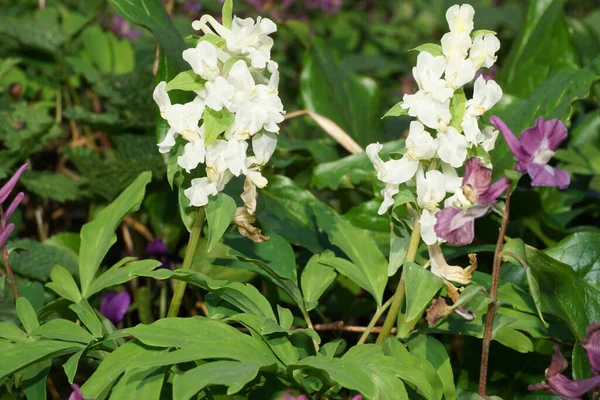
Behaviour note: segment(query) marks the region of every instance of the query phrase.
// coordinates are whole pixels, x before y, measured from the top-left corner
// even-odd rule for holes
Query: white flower
[[[402,108],[408,110],[408,115],[418,118],[418,120],[426,126],[433,129],[444,129],[449,123],[452,117],[449,108],[450,104],[450,100],[446,100],[445,102],[438,102],[432,95],[421,90],[414,94],[404,94]]]
[[[460,6],[456,5],[449,8],[446,13],[446,18],[451,32],[459,33],[463,33],[470,34],[474,27],[473,20],[475,12],[472,6],[468,4],[464,4]]]
[[[156,145],[159,147],[159,152],[162,154],[169,153],[176,142],[175,140],[178,135],[178,133],[172,128],[170,128],[167,132],[164,139]]]
[[[436,208],[439,203],[443,200],[446,194],[444,176],[440,171],[434,170],[428,171],[425,173],[422,166],[420,166],[416,174],[417,204],[422,208],[432,210]]]
[[[220,74],[218,63],[217,48],[211,43],[207,41],[200,41],[195,48],[191,48],[183,51],[182,56],[185,61],[189,63],[193,71],[205,80],[209,81],[215,79]]]
[[[271,83],[267,85],[263,84],[256,85],[252,76],[245,62],[240,60],[234,64],[229,73],[228,81],[236,89],[232,99],[232,105],[230,110],[236,113],[235,118],[235,128],[238,133],[246,132],[251,136],[264,129],[270,132],[278,132],[279,128],[277,124],[283,121],[283,105],[276,89]],[[277,71],[275,70],[273,80],[278,81]]]
[[[431,210],[429,209],[423,209],[419,220],[420,224],[420,232],[422,240],[428,245],[432,245],[437,243],[441,240],[437,236],[435,232],[435,225],[437,221],[435,215],[439,210],[439,208],[435,208]]]
[[[499,131],[492,126],[488,126],[484,128],[484,129],[482,134],[483,138],[480,144],[483,149],[489,152],[494,149],[496,140],[498,136]]]
[[[477,35],[475,38],[469,54],[470,59],[473,60],[475,67],[478,69],[482,67],[490,68],[497,60],[496,52],[500,49],[500,42],[494,34],[489,33]]]
[[[384,199],[378,211],[378,214],[381,215],[385,214],[388,210],[394,203],[394,197],[399,191],[399,184],[388,183],[385,188],[381,190],[381,194],[383,195]]]
[[[234,87],[223,77],[219,76],[212,81],[206,82],[206,86],[207,95],[205,100],[206,106],[216,111],[220,111],[224,108],[230,109],[232,104],[231,100],[234,95]]]
[[[205,104],[201,97],[197,96],[193,101],[183,104],[174,104],[166,108],[165,116],[171,128],[185,138],[188,136],[195,136],[199,133],[199,128],[198,124],[201,118],[205,108]]]
[[[467,54],[471,45],[471,39],[468,33],[460,32],[449,32],[444,35],[441,39],[441,44],[443,53],[446,57],[457,56],[463,59],[467,57]]]
[[[452,127],[448,127],[446,132],[439,132],[437,136],[439,140],[439,147],[438,154],[441,160],[456,168],[462,166],[467,154],[467,150],[468,144],[465,136],[460,134]]]
[[[446,83],[449,88],[456,89],[461,87],[467,83],[473,80],[476,73],[476,69],[473,63],[470,59],[465,59],[458,55],[448,57],[447,68],[446,66],[445,77]]]
[[[208,197],[216,195],[219,191],[216,184],[214,182],[210,182],[208,177],[204,177],[202,178],[196,178],[191,181],[191,187],[184,190],[184,194],[190,201],[190,205],[193,206],[198,207],[206,205],[208,202]]]
[[[254,153],[255,161],[256,165],[263,165],[267,163],[273,154],[276,148],[277,142],[277,135],[273,133],[264,132],[254,135],[252,138],[252,148]]]
[[[196,168],[199,164],[204,162],[205,158],[205,151],[206,151],[203,139],[199,139],[194,141],[189,142],[185,145],[183,154],[178,157],[177,161],[178,165],[185,169],[188,173],[192,170]]]
[[[429,132],[425,130],[423,125],[417,121],[411,121],[409,129],[409,133],[406,139],[406,151],[405,156],[415,160],[429,160],[434,156],[439,146],[439,141],[433,138]]]
[[[442,56],[435,57],[426,51],[422,51],[417,58],[417,65],[412,69],[413,76],[417,83],[420,89],[430,94],[435,99],[440,102],[443,102],[452,97],[453,93],[452,89],[447,88],[445,82],[441,77],[446,66],[446,59]]]
[[[158,83],[153,92],[153,98],[159,109],[160,114],[163,119],[166,119],[166,110],[171,106],[171,102],[168,94],[165,89],[167,84],[164,80]]]
[[[477,117],[469,113],[465,113],[461,125],[464,134],[470,146],[476,145],[483,140],[483,136],[479,128],[478,121]]]
[[[475,82],[474,86],[473,99],[468,100],[466,104],[467,108],[466,112],[473,116],[481,116],[499,102],[502,97],[503,93],[501,88],[495,81],[491,80],[486,81],[481,75]]]

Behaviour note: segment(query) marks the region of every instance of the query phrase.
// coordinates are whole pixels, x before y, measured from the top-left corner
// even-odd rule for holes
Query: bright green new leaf
[[[412,262],[404,263],[406,283],[406,295],[407,311],[406,320],[409,321],[421,315],[426,307],[431,303],[431,300],[435,295],[444,285],[443,280],[426,269]]]
[[[205,207],[206,216],[208,228],[208,252],[212,251],[223,235],[231,223],[236,213],[236,203],[231,197],[223,193],[219,193],[217,196],[211,197],[208,203]]]
[[[460,89],[456,90],[450,102],[450,112],[452,117],[451,119],[450,126],[454,127],[458,132],[462,132],[462,126],[461,126],[466,110],[466,104],[467,100],[463,88],[458,88]]]
[[[408,111],[407,107],[406,109],[402,107],[404,103],[403,101],[400,101],[391,108],[391,109],[386,112],[382,118],[402,116],[404,115],[408,115]]]
[[[219,111],[215,111],[206,106],[203,116],[205,131],[205,145],[208,146],[214,143],[219,135],[229,128],[234,121],[234,114],[225,109]]]
[[[223,26],[228,29],[231,29],[233,16],[232,17],[233,11],[233,0],[225,0],[222,10],[222,18]]]
[[[86,298],[89,294],[89,290],[95,275],[104,257],[110,248],[116,241],[115,231],[124,216],[130,212],[138,209],[145,195],[145,188],[152,178],[151,172],[144,172],[131,184],[109,205],[97,214],[94,220],[84,225],[81,231],[81,242],[79,254],[80,263],[79,268],[82,295]]]
[[[52,281],[47,283],[46,286],[64,298],[72,302],[77,303],[81,298],[81,294],[73,277],[66,269],[58,265],[52,269],[50,276]]]
[[[205,81],[198,75],[192,70],[180,72],[175,78],[168,82],[165,88],[166,91],[176,90],[191,91],[199,91],[204,90],[205,85]]]
[[[19,318],[26,332],[31,335],[33,331],[35,331],[39,327],[39,323],[37,318],[36,313],[28,299],[24,297],[19,297],[16,301],[16,310]]]
[[[410,50],[410,51],[427,52],[433,55],[434,56],[441,56],[443,55],[442,48],[441,46],[437,44],[427,43]]]

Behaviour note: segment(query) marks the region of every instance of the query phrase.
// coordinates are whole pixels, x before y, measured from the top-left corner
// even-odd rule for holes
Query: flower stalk
[[[498,307],[497,298],[500,271],[501,253],[503,245],[510,214],[510,188],[506,196],[505,209],[501,224],[493,261],[492,281],[490,293],[490,297],[492,301],[488,307],[484,331],[482,347],[482,354],[480,366],[479,388],[478,392],[480,396],[485,396],[486,390],[488,369],[490,345],[491,345],[493,324]]]
[[[393,297],[393,299],[382,329],[376,341],[377,344],[381,344],[389,335],[396,322],[400,308],[404,300],[405,292],[405,281],[404,274],[403,271],[401,277]],[[420,241],[420,224],[419,219],[417,216],[414,220],[413,228],[409,242],[405,262],[414,262],[417,251]]]
[[[206,217],[205,211],[203,207],[199,207],[190,235],[183,262],[182,269],[190,269],[201,237],[201,233]],[[181,303],[186,286],[186,282],[182,281],[178,281],[171,301],[167,317],[177,317],[181,304]]]

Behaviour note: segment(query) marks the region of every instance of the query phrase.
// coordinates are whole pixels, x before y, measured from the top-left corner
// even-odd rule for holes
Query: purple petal
[[[551,360],[551,363],[546,372],[546,378],[548,379],[562,372],[568,367],[568,363],[560,351],[558,345],[553,345],[554,353]]]
[[[587,328],[585,337],[581,341],[582,345],[586,351],[588,359],[594,373],[596,374],[600,374],[600,322],[592,322]]]
[[[11,223],[7,225],[4,229],[0,231],[0,249],[4,247],[8,238],[14,229],[15,225]]]
[[[523,131],[520,136],[520,140],[523,147],[529,154],[534,155],[540,150],[547,149],[553,151],[557,149],[561,142],[567,138],[567,129],[563,122],[557,119],[546,121],[541,117],[536,120],[536,122],[534,126]]]
[[[4,214],[4,221],[8,221],[18,206],[22,201],[24,197],[24,193],[20,191],[15,197],[7,209]]]
[[[123,318],[125,314],[126,314],[131,302],[131,298],[128,292],[124,291],[119,292],[108,292],[102,297],[100,307],[100,312],[114,324],[118,324]]]
[[[462,184],[465,195],[471,202],[477,203],[480,196],[486,192],[490,186],[491,180],[492,170],[485,167],[482,161],[477,157],[472,157],[467,160],[465,166],[465,173]],[[469,193],[469,190],[473,191],[473,194]]]
[[[532,186],[546,186],[557,187],[562,190],[566,189],[570,183],[570,176],[568,172],[551,166],[534,163],[530,163],[526,169],[532,180],[531,182]]]
[[[584,380],[571,380],[562,374],[558,374],[548,379],[548,383],[551,388],[551,392],[563,399],[578,399],[586,393],[589,392],[600,385],[600,375],[595,376]]]
[[[496,116],[491,116],[490,121],[503,135],[511,151],[515,156],[517,160],[517,169],[522,172],[523,167],[519,164],[526,164],[531,161],[532,155],[527,153],[524,149],[520,141],[508,127],[500,118]]]
[[[72,385],[71,386],[73,391],[72,392],[68,400],[84,400],[84,399],[79,386],[75,384],[74,384]]]
[[[0,204],[1,206],[8,197],[14,188],[18,180],[24,171],[29,167],[29,163],[24,163],[2,188],[0,188]]]
[[[510,181],[505,177],[492,184],[484,193],[480,195],[479,200],[479,204],[490,204],[496,201],[496,200],[510,185]]]
[[[551,391],[552,389],[549,384],[543,383],[536,383],[538,384],[533,384],[528,386],[528,390],[531,391],[536,391],[540,390],[545,391]]]
[[[466,210],[455,207],[446,207],[435,215],[437,219],[435,229],[437,236],[443,239],[447,242],[460,245],[470,244],[474,238],[474,220],[479,217],[484,216],[490,206],[488,205],[481,205],[472,207]]]
[[[168,256],[169,252],[168,248],[164,242],[160,239],[154,239],[148,243],[146,249],[147,253],[152,257],[158,258]]]

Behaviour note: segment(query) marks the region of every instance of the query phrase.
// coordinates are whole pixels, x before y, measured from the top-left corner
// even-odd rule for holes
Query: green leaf
[[[403,108],[402,106],[404,102],[402,101],[401,101],[396,104],[389,110],[384,115],[382,118],[393,117],[408,115],[408,109]]]
[[[204,89],[205,85],[205,81],[198,75],[192,70],[180,72],[175,78],[168,82],[165,88],[166,91],[176,90],[191,91],[200,91]]]
[[[430,362],[435,369],[444,389],[444,399],[449,400],[456,399],[456,391],[452,369],[449,357],[443,345],[438,340],[431,336],[423,335],[419,335],[412,338],[407,342],[412,355],[413,353]]]
[[[382,303],[382,298],[388,278],[387,274],[388,266],[388,262],[377,246],[371,239],[364,230],[355,227],[343,219],[327,206],[319,204],[315,210],[318,226],[326,232],[331,243],[341,249],[355,266],[363,284],[363,288],[371,293],[375,298],[379,307]],[[350,263],[348,261],[344,266],[344,270],[348,273],[348,268]],[[337,266],[331,265],[341,273],[345,274],[338,268],[341,263],[337,263]]]
[[[62,174],[45,171],[27,171],[21,178],[19,182],[25,186],[29,192],[33,193],[42,198],[47,199],[55,200],[59,202],[73,201],[78,200],[85,196],[81,186],[81,182],[77,181]]]
[[[147,367],[145,368],[139,368],[128,370],[119,380],[111,394],[111,398],[120,399],[131,399],[160,400],[162,387],[165,380],[166,367]]]
[[[84,225],[81,231],[81,244],[79,254],[80,263],[79,270],[82,296],[87,297],[94,277],[104,257],[110,248],[116,241],[116,236],[114,232],[125,215],[130,212],[138,209],[144,197],[146,185],[151,181],[151,172],[144,172],[114,201],[108,206],[96,215],[94,220]]]
[[[160,280],[171,278],[181,280],[203,288],[210,291],[237,308],[244,312],[267,317],[275,321],[275,316],[269,302],[253,285],[236,282],[231,282],[214,280],[198,272],[182,269],[172,271],[164,269],[160,269],[152,272],[142,272],[132,271],[132,275],[151,277]]]
[[[319,260],[322,257],[319,255],[314,255],[308,262],[301,275],[301,287],[307,310],[310,311],[316,307],[319,299],[335,279],[337,275],[334,269],[320,263]]]
[[[80,360],[86,349],[82,349],[71,356],[69,358],[63,365],[63,368],[67,377],[68,383],[73,384],[75,376],[78,366]]]
[[[56,265],[60,265],[67,269],[69,273],[76,274],[78,261],[76,253],[68,249],[61,248],[29,239],[25,238],[12,240],[7,244],[11,247],[24,249],[24,252],[14,252],[10,254],[9,262],[14,271],[20,275],[28,278],[43,282],[47,282],[51,277],[51,272]]]
[[[208,252],[212,251],[223,235],[231,223],[236,213],[236,205],[234,200],[223,192],[216,195],[218,196],[211,197],[208,203],[205,207],[208,229]]]
[[[200,359],[210,359],[214,358],[238,360],[238,361],[256,363],[262,366],[273,365],[277,363],[277,359],[262,340],[249,336],[222,322],[202,317],[193,317],[191,318],[171,318],[159,320],[149,325],[141,325],[123,330],[128,334],[135,336],[141,342],[149,346],[160,347],[174,347],[181,349],[165,354],[153,355],[145,359],[139,359],[136,365],[143,366],[149,366],[168,365]]]
[[[134,270],[139,271],[151,271],[161,265],[161,262],[157,260],[140,260],[129,262],[124,259],[106,271],[97,278],[95,279],[90,288],[87,296],[88,298],[97,293],[109,287],[119,285],[129,281],[133,278],[129,273]]]
[[[205,131],[205,145],[208,146],[214,143],[219,135],[228,129],[234,121],[234,114],[225,109],[219,111],[215,111],[208,107],[206,107],[203,116]]]
[[[223,26],[228,29],[231,29],[233,16],[232,18],[233,8],[233,0],[225,0],[222,10],[222,18]]]
[[[505,92],[524,98],[532,94],[551,72],[567,64],[573,65],[577,59],[566,24],[562,17],[563,0],[533,0],[528,2],[525,18],[521,31],[507,58],[503,69],[502,86]],[[528,73],[532,70],[536,70],[536,74]]]
[[[462,132],[462,128],[461,124],[466,111],[466,104],[467,100],[463,89],[461,88],[454,92],[454,96],[452,98],[450,102],[450,112],[452,117],[451,119],[450,126],[454,127],[458,132]]]
[[[46,383],[47,378],[51,365],[51,360],[48,359],[32,365],[26,368],[23,372],[23,377],[22,388],[28,400],[44,400],[47,398]]]
[[[394,220],[393,223],[393,227],[390,234],[390,250],[388,268],[387,273],[390,277],[396,274],[399,268],[403,265],[405,260],[411,233],[407,223],[404,221],[399,222]]]
[[[380,96],[378,87],[372,80],[360,77],[347,70],[339,67],[329,46],[319,38],[311,37],[311,50],[305,58],[302,72],[300,77],[301,95],[305,108],[332,120],[343,130],[356,140],[359,145],[364,146],[383,138],[380,126]]]
[[[522,353],[528,353],[534,351],[534,347],[533,343],[527,336],[520,332],[514,329],[507,327],[503,327],[494,335],[494,339],[503,345]]]
[[[31,335],[33,331],[35,331],[39,327],[39,323],[37,318],[36,313],[28,299],[24,297],[19,297],[16,301],[16,310],[19,318],[26,332]]]
[[[412,320],[421,315],[426,307],[430,304],[433,297],[444,285],[444,281],[439,277],[435,275],[428,270],[412,262],[408,262],[404,263],[406,282],[406,302],[407,304],[406,321]]]
[[[92,335],[83,328],[71,321],[62,319],[56,319],[50,321],[34,330],[31,334],[43,337],[49,339],[55,339],[65,341],[76,342],[85,344],[89,344],[93,339]]]
[[[89,377],[81,388],[84,398],[99,398],[103,393],[107,393],[117,380],[132,364],[136,362],[145,354],[159,353],[161,351],[149,349],[142,345],[137,341],[129,341],[124,344],[108,355],[100,364],[94,373]]]
[[[349,389],[356,390],[368,398],[376,398],[377,394],[377,387],[369,376],[364,372],[360,366],[352,362],[337,358],[332,359],[319,355],[305,358],[301,360],[296,364],[288,366],[288,370],[294,370],[298,369],[307,370],[315,370],[324,372],[327,375],[336,383],[341,385]]]
[[[566,264],[572,267],[578,276],[588,281],[600,282],[600,233],[592,232],[582,232],[570,235],[563,239],[556,245],[544,251],[547,254],[553,258]]]
[[[214,385],[220,385],[228,387],[227,395],[232,395],[240,391],[243,387],[257,376],[260,366],[256,364],[222,360],[208,363],[194,368],[182,374],[176,375],[173,382],[173,399],[178,400],[189,399],[204,388]]]
[[[94,338],[98,338],[102,336],[102,324],[96,313],[89,304],[86,299],[82,299],[77,303],[69,305],[69,308],[74,311],[82,322],[88,329],[92,334]]]
[[[29,341],[28,335],[16,326],[10,323],[6,322],[0,322],[0,338],[2,338],[16,342],[25,342]]]
[[[569,325],[572,331],[579,339],[585,335],[585,330],[590,322],[600,320],[600,290],[594,285],[576,275],[575,270],[534,248],[526,246],[527,262],[539,283],[543,304],[554,314],[565,320]]]
[[[39,340],[31,342],[18,344],[8,349],[3,351],[2,358],[2,363],[0,363],[0,379],[4,378],[8,375],[13,373],[27,366],[40,361],[49,357],[57,357],[61,355],[72,353],[80,350],[83,346],[77,343],[48,340]]]
[[[181,56],[186,47],[183,39],[175,28],[161,1],[159,0],[108,0],[119,15],[130,22],[145,27],[154,34],[161,46],[160,53],[166,53],[170,64],[174,65],[179,71],[185,70],[187,65]]]
[[[427,52],[433,55],[434,56],[441,56],[443,55],[442,48],[441,46],[437,44],[427,43],[410,50],[410,51]]]
[[[52,270],[51,275],[50,273],[51,282],[47,283],[46,286],[64,298],[76,304],[81,298],[81,294],[73,277],[66,269],[58,265],[56,265]]]

